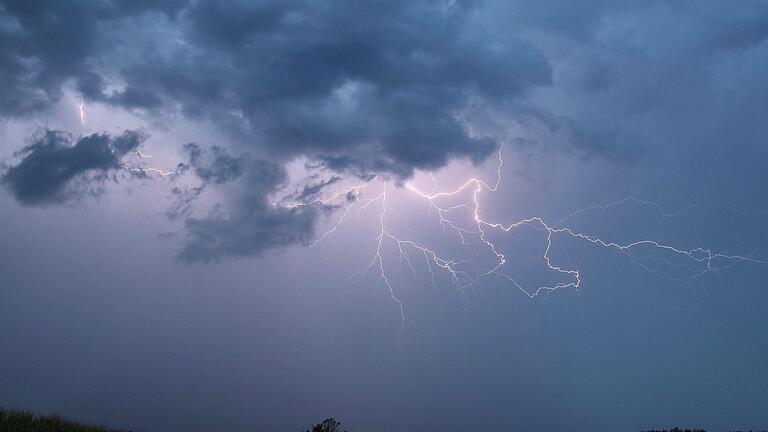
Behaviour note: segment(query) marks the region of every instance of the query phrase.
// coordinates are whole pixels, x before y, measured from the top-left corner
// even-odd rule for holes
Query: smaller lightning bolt
[[[79,96],[80,103],[79,104],[79,113],[81,122],[84,127],[86,125],[85,116],[86,118],[85,109],[85,103],[83,95]]]
[[[375,175],[365,183],[352,186],[339,191],[326,198],[310,200],[311,201],[285,203],[273,202],[272,205],[282,207],[289,208],[308,207],[306,206],[321,205],[319,206],[327,205],[343,197],[347,197],[351,194],[356,197],[360,192],[377,179]]]
[[[575,217],[581,214],[594,210],[599,210],[603,211],[618,207],[628,203],[632,203],[653,208],[660,216],[667,218],[672,218],[681,216],[687,212],[693,210],[706,207],[714,207],[724,209],[735,214],[743,216],[763,216],[768,215],[768,211],[744,211],[718,201],[710,200],[688,205],[677,211],[673,212],[666,211],[662,206],[655,202],[632,197],[625,197],[620,200],[601,205],[592,204],[577,210],[556,222],[553,226],[558,227]]]
[[[143,173],[148,172],[153,172],[158,174],[162,177],[169,176],[177,173],[174,171],[166,171],[158,168],[146,167],[130,167],[126,165],[121,165],[121,168],[131,172]]]
[[[123,164],[120,167],[130,172],[144,174],[148,172],[155,173],[162,177],[171,176],[177,173],[174,171],[170,171],[155,167],[137,166],[131,166]],[[137,150],[127,153],[133,156],[137,156],[142,159],[150,159],[154,157],[149,154],[145,153],[140,150]]]
[[[386,201],[387,197],[386,192],[386,184],[384,190],[375,200],[381,199],[382,206],[379,218],[380,226],[380,232],[377,239],[376,251],[372,260],[367,267],[369,269],[376,265],[379,271],[379,280],[384,283],[390,295],[391,300],[396,303],[399,309],[401,319],[401,323],[399,333],[398,344],[402,350],[402,334],[405,328],[406,321],[405,310],[403,303],[396,295],[389,277],[385,269],[381,250],[385,235],[390,237],[385,228],[385,219],[387,206]]]

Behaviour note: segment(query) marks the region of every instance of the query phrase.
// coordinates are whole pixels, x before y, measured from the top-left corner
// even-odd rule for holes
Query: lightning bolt
[[[133,173],[145,174],[149,172],[155,173],[162,177],[171,176],[177,173],[174,171],[170,171],[155,167],[135,166],[130,166],[125,164],[121,164],[120,168]],[[141,159],[150,159],[154,157],[149,154],[144,153],[140,150],[128,152],[129,155],[137,156]]]
[[[79,98],[80,101],[79,106],[79,114],[82,125],[84,126],[86,125],[85,116],[86,118],[85,109],[85,104],[84,97],[81,95]]]
[[[147,172],[152,172],[156,173],[162,177],[171,176],[169,175],[174,175],[177,173],[174,171],[166,171],[158,168],[148,167],[130,167],[126,165],[121,165],[121,168],[131,172],[139,173],[143,174]]]
[[[287,208],[296,208],[316,205],[323,206],[329,205],[342,197],[348,196],[349,194],[353,194],[357,195],[370,184],[377,180],[378,176],[374,176],[368,181],[362,184],[352,186],[338,191],[326,198],[318,198],[307,201],[295,201],[286,203],[278,202],[272,202],[273,206],[277,206]]]
[[[688,282],[647,265],[644,260],[651,259],[688,271],[694,280],[708,272],[718,271],[742,262],[757,264],[766,264],[765,260],[743,255],[724,254],[704,247],[685,249],[652,239],[643,239],[624,243],[603,238],[568,227],[568,222],[576,216],[592,210],[604,210],[621,206],[630,202],[654,208],[662,217],[676,217],[692,209],[707,206],[717,206],[745,215],[768,214],[764,212],[747,213],[723,204],[710,201],[688,206],[677,212],[667,212],[657,203],[628,197],[605,205],[593,205],[582,208],[553,223],[548,223],[541,217],[535,216],[508,223],[488,220],[483,216],[481,194],[498,192],[501,183],[504,160],[501,146],[498,151],[494,182],[487,182],[479,178],[470,178],[453,190],[440,191],[436,177],[431,173],[432,190],[425,192],[406,180],[402,187],[422,200],[436,213],[441,226],[456,233],[462,246],[468,245],[467,237],[477,238],[492,260],[492,265],[482,266],[467,260],[453,260],[435,249],[395,233],[389,222],[391,213],[402,218],[388,203],[389,186],[385,178],[375,177],[364,183],[340,190],[326,198],[310,200],[303,202],[277,203],[272,204],[289,208],[308,206],[338,207],[342,209],[329,228],[309,245],[312,247],[328,238],[355,213],[359,219],[361,212],[371,207],[378,208],[378,232],[375,238],[376,244],[371,260],[357,272],[352,275],[351,279],[375,271],[381,284],[397,307],[401,318],[400,338],[409,322],[404,302],[396,295],[395,286],[384,256],[384,246],[389,243],[398,252],[401,266],[404,261],[412,272],[416,272],[409,255],[415,252],[423,257],[434,286],[436,271],[442,271],[449,277],[453,290],[462,294],[486,277],[498,277],[510,283],[529,298],[534,298],[545,292],[551,292],[562,289],[579,289],[583,282],[580,270],[555,263],[550,255],[556,237],[566,237],[598,247],[620,252],[643,269],[655,273],[662,273],[671,279],[688,284]],[[513,276],[502,271],[509,259],[490,238],[491,232],[508,233],[523,227],[531,227],[546,233],[546,245],[541,259],[549,271],[561,277],[563,281],[547,285],[527,287],[520,283]],[[675,263],[667,259],[651,255],[640,255],[639,250],[649,249],[679,257],[688,264]],[[461,222],[451,215],[458,211],[468,211],[472,222]],[[456,205],[455,199],[469,192],[469,199]],[[336,204],[343,199],[348,202],[344,205]]]

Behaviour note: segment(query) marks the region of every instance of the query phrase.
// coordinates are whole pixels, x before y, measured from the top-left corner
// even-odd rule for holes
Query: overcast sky
[[[494,1],[452,0],[114,1],[0,0],[0,404],[138,431],[299,431],[331,415],[350,431],[635,430],[681,425],[715,430],[768,428],[768,313],[768,170],[768,3],[761,1]]]

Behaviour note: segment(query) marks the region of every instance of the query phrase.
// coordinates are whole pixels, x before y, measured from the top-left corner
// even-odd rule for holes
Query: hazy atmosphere
[[[768,193],[768,3],[709,1],[279,0],[236,1],[0,0],[0,407],[51,413],[120,429],[142,431],[301,431],[329,416],[339,419],[348,431],[626,431],[683,426],[717,430],[768,429]]]

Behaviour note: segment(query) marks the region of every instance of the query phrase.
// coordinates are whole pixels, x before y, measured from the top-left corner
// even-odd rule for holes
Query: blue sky
[[[768,5],[762,2],[720,2],[342,1],[216,2],[0,1],[0,344],[0,404],[140,430],[298,430],[333,415],[351,431],[477,430],[635,430],[683,425],[719,430],[766,428],[768,384],[765,281],[768,238],[766,184],[768,88]],[[425,198],[413,192],[452,191],[472,178],[479,179],[450,197]],[[508,232],[498,226],[531,219]]]

